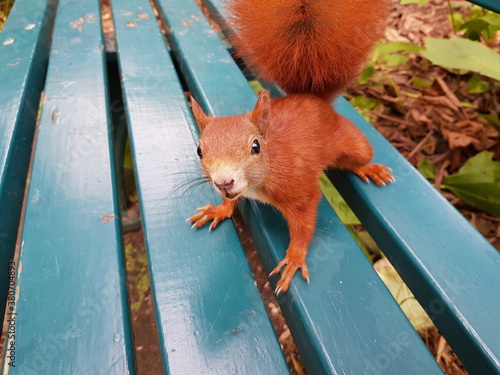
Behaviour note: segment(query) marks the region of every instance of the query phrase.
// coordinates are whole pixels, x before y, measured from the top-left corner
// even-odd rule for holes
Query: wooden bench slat
[[[98,1],[60,0],[17,0],[0,40],[0,260],[0,303],[4,303],[7,287],[6,278],[15,243],[41,90],[46,88],[21,240],[14,303],[8,303],[9,333],[2,374],[130,374],[135,372],[113,155],[110,118],[116,103],[110,103]],[[173,65],[148,0],[113,0],[119,47],[114,57],[119,59],[138,182],[165,374],[231,373],[282,374],[290,373],[231,221],[227,220],[212,234],[206,228],[193,232],[184,221],[199,205],[221,202],[210,186],[189,190],[189,179],[202,176],[195,150],[197,131]],[[411,288],[471,373],[500,375],[500,345],[496,316],[500,308],[500,254],[378,133],[341,97],[334,105],[368,135],[376,151],[376,160],[393,168],[398,182],[383,188],[365,184],[353,175],[332,171],[329,176]],[[308,256],[312,285],[295,278],[289,292],[278,299],[310,374],[354,373],[375,374],[434,374],[443,373],[324,197],[320,203],[315,235]],[[189,89],[211,115],[230,115],[252,109],[256,97],[226,49],[192,0],[154,0],[172,31],[168,37]],[[245,200],[239,206],[268,273],[282,258],[289,241],[286,222],[274,208]],[[220,0],[202,0],[218,21],[225,22]],[[485,7],[500,11],[498,0],[472,0]],[[52,44],[52,32],[58,5],[59,11]]]
[[[38,134],[19,258],[16,288],[15,367],[9,367],[6,360],[3,370],[4,374],[114,374],[119,375],[135,373],[132,350],[118,204],[115,191],[114,169],[110,151],[109,120],[107,109],[105,63],[98,1],[83,2],[70,0],[60,0],[55,26],[43,106]]]
[[[289,370],[260,296],[256,287],[245,255],[231,221],[223,222],[215,232],[209,232],[207,227],[194,232],[185,221],[198,207],[216,199],[211,188],[187,190],[184,184],[191,178],[201,176],[193,134],[196,130],[173,64],[148,1],[113,0],[114,16],[119,64],[121,72],[125,104],[127,111],[131,144],[134,155],[151,278],[165,372],[171,374],[224,374],[241,373],[264,374],[288,374]]]
[[[319,205],[315,236],[309,248],[308,267],[311,274],[311,285],[305,284],[298,276],[288,293],[278,299],[308,371],[314,374],[331,374],[349,370],[354,374],[442,374],[441,370],[368,261],[325,199]],[[270,271],[283,256],[288,243],[286,222],[271,207],[245,201],[241,208],[266,270]]]
[[[226,47],[221,41],[217,33],[209,26],[203,14],[193,0],[183,1],[167,1],[155,0],[159,9],[161,9],[160,15],[171,27],[175,27],[172,33],[166,36],[171,39],[171,47],[175,55],[186,57],[178,60],[184,77],[189,87],[197,87],[197,90],[192,93],[207,113],[227,116],[241,113],[252,108],[256,101],[254,93],[246,80],[232,80],[232,76],[239,76],[242,72],[234,63],[232,56],[228,53]],[[203,34],[203,43],[192,43],[192,33]],[[225,68],[222,74],[213,74],[214,69],[219,70],[222,64]],[[224,96],[219,95],[221,91],[226,92]],[[211,97],[210,101],[205,99]]]
[[[16,241],[23,198],[40,95],[44,82],[48,55],[50,48],[50,39],[55,13],[56,0],[18,0],[15,5],[0,37],[0,205],[1,209],[0,222],[0,264],[3,265],[12,259]],[[7,288],[7,267],[1,266],[0,273],[0,309],[3,312]]]
[[[329,205],[323,200],[320,207],[316,234],[310,249],[308,263],[311,274],[311,286],[296,277],[288,293],[280,298],[281,305],[308,371],[315,374],[342,373],[349,369],[352,373],[415,374],[442,372],[365,257]],[[251,109],[256,96],[250,91],[238,91],[238,95],[227,94],[229,88],[246,86],[247,82],[230,57],[221,41],[215,38],[213,32],[195,4],[172,0],[164,1],[159,0],[158,4],[163,12],[171,32],[169,39],[187,79],[191,92],[199,98],[212,115],[227,115]],[[283,256],[288,243],[287,223],[273,208],[252,202],[243,202],[240,207],[252,234],[265,268],[268,273]],[[371,345],[375,340],[380,346]],[[189,19],[189,24],[183,21]]]
[[[337,105],[338,111],[353,120],[368,136],[375,149],[376,161],[392,167],[397,182],[382,189],[364,184],[354,176],[343,176],[339,173],[333,173],[332,181],[409,286],[454,350],[471,373],[500,374],[500,348],[499,331],[491,328],[498,325],[497,316],[500,306],[498,295],[500,288],[500,253],[450,204],[369,124],[345,101],[345,100],[339,99]]]

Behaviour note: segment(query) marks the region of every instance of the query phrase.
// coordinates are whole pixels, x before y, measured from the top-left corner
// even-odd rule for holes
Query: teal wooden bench
[[[3,374],[135,374],[134,355],[125,278],[115,160],[118,110],[112,82],[118,80],[124,103],[122,122],[127,123],[135,164],[163,364],[165,374],[286,374],[290,372],[260,296],[233,224],[227,220],[211,233],[205,230],[192,231],[185,220],[197,206],[220,199],[211,189],[183,190],[186,180],[200,175],[196,152],[197,131],[184,93],[183,83],[210,115],[230,115],[250,110],[257,99],[223,43],[194,2],[183,0],[155,0],[160,17],[169,30],[165,41],[148,0],[112,0],[117,49],[105,51],[98,1],[66,0],[17,0],[0,40],[0,300],[6,305],[7,335]],[[333,105],[363,129],[374,146],[377,162],[392,166],[397,182],[381,189],[338,171],[328,175],[399,272],[471,374],[500,374],[500,331],[498,323],[500,279],[500,254],[342,98]],[[296,277],[287,293],[278,300],[309,374],[439,374],[443,373],[330,205],[323,199],[319,207],[317,229],[308,257],[311,285]],[[288,241],[285,221],[274,208],[245,200],[239,207],[267,273],[282,259]],[[220,1],[203,1],[217,21],[225,22]],[[499,12],[498,3],[489,0],[489,6]],[[29,187],[27,197],[23,197],[27,177]],[[33,149],[31,175],[27,174]],[[41,109],[35,136],[39,102]],[[13,258],[18,235],[17,258]]]

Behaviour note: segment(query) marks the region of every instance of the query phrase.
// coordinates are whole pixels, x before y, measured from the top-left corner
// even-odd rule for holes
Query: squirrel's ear
[[[208,123],[210,122],[211,118],[210,116],[206,115],[193,97],[191,95],[191,102],[193,114],[200,131],[203,131]]]
[[[266,134],[267,127],[269,123],[271,110],[271,101],[269,93],[267,90],[262,90],[259,94],[258,100],[251,115],[251,119],[253,123],[257,126],[261,134],[264,135]]]

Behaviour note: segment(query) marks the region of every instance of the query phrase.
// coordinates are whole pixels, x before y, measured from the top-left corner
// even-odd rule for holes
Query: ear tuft
[[[271,101],[269,93],[267,90],[262,90],[259,94],[258,100],[251,115],[251,120],[257,127],[262,135],[265,136],[270,119],[271,111]]]
[[[193,97],[191,95],[191,102],[193,114],[197,124],[201,132],[202,132],[210,121],[211,117],[205,114],[202,109]]]

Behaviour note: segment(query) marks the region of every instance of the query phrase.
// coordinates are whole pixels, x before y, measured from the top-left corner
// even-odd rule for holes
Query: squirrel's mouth
[[[212,175],[212,184],[215,189],[220,195],[226,199],[231,201],[239,199],[245,192],[247,188],[246,182],[237,176],[236,177],[234,173],[229,175],[230,177],[223,176],[223,178],[215,179]]]

